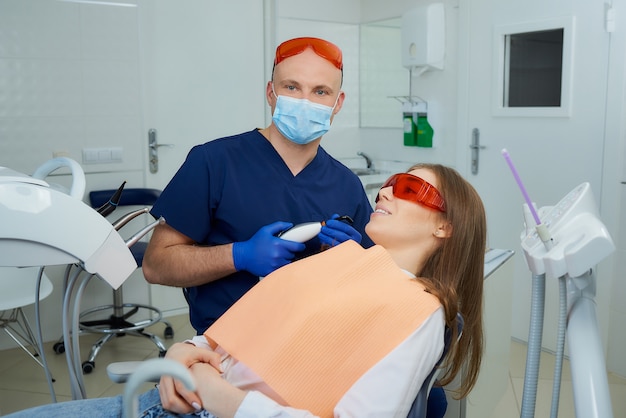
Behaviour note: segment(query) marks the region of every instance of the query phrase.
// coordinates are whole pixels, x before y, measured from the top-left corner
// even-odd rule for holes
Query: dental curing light
[[[322,227],[327,223],[324,221],[319,222],[315,221],[313,222],[309,222],[298,224],[279,233],[277,237],[283,239],[302,243],[306,242],[319,234]],[[354,222],[350,216],[345,215],[337,218],[336,220],[348,223],[348,224],[352,225]]]
[[[509,165],[526,201],[524,213],[527,226],[521,237],[521,244],[528,267],[533,277],[533,288],[527,359],[521,414],[521,418],[534,417],[545,298],[545,276],[558,279],[560,295],[559,323],[552,400],[551,417],[557,418],[564,343],[566,331],[569,351],[576,416],[580,418],[612,418],[613,414],[604,357],[595,310],[595,265],[614,252],[615,246],[605,226],[601,221],[589,183],[583,183],[573,189],[554,206],[540,208],[543,218],[542,223],[507,153],[504,149],[503,154]],[[535,229],[529,226],[535,222]]]
[[[278,234],[278,238],[279,237],[285,240],[293,241],[303,243],[311,239],[319,234],[324,223],[322,222],[309,222],[296,225]]]
[[[137,267],[135,260],[123,239],[108,221],[81,200],[54,189],[46,181],[0,166],[0,266],[26,267],[71,264],[78,263],[88,272],[99,276],[114,288],[118,288]]]

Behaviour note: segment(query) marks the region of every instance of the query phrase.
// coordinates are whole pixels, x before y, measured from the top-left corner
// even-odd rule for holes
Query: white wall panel
[[[57,59],[61,57],[70,58],[79,56],[80,50],[79,26],[75,24],[80,19],[80,8],[75,4],[46,0],[0,0],[0,58],[14,57],[27,58],[52,58]]]
[[[0,117],[7,118],[17,118],[26,116],[51,117],[74,115],[80,115],[83,103],[82,94],[82,68],[73,60],[42,59],[26,58],[1,58],[0,63],[0,78],[4,87],[0,90]]]
[[[139,62],[139,40],[138,7],[131,1],[120,6],[110,2],[96,3],[83,3],[52,0],[1,0],[0,5],[0,164],[29,174],[45,160],[61,155],[70,157],[81,163],[86,173],[134,169],[143,170],[141,123],[141,88]],[[82,149],[89,147],[121,147],[123,151],[122,162],[100,164],[83,164]]]

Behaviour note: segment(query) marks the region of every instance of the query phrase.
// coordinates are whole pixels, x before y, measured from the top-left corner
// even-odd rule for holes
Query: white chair
[[[141,384],[148,382],[158,382],[161,376],[168,375],[177,378],[184,382],[188,389],[192,390],[193,380],[187,370],[169,359],[154,359],[146,361],[130,361],[110,363],[107,367],[107,374],[114,383],[126,383],[124,394],[124,418],[137,417],[137,393]],[[433,418],[427,414],[428,409],[429,395],[441,371],[441,365],[449,351],[452,343],[452,333],[450,329],[446,328],[444,336],[444,350],[436,365],[426,378],[423,383],[412,405],[407,418]],[[457,313],[458,341],[462,335],[464,322],[462,315]],[[438,413],[440,408],[432,408]]]
[[[41,355],[38,348],[37,339],[23,310],[24,307],[35,304],[36,300],[36,288],[39,272],[39,267],[18,268],[14,267],[0,267],[0,327],[26,352],[40,365],[45,368],[42,362],[36,357]],[[48,277],[43,273],[41,279],[39,299],[41,301],[52,293],[53,286]]]

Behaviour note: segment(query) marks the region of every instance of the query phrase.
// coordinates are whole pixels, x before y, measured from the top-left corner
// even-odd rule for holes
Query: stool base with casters
[[[92,372],[95,367],[95,359],[104,344],[116,337],[122,337],[126,335],[148,338],[154,343],[159,350],[159,357],[164,357],[167,349],[160,338],[152,333],[146,332],[144,329],[159,322],[165,323],[164,337],[169,340],[175,335],[171,324],[163,319],[161,311],[151,306],[134,303],[123,303],[122,287],[114,291],[114,304],[96,307],[85,311],[81,313],[80,327],[81,331],[104,334],[91,348],[88,359],[82,363],[83,373],[88,374]],[[109,310],[113,312],[107,319],[83,320],[95,313]],[[141,311],[147,311],[152,316],[137,322],[131,322],[130,318]]]
[[[157,335],[145,331],[145,329],[159,322],[165,325],[163,335],[165,339],[172,339],[174,335],[173,327],[168,321],[164,319],[160,310],[152,306],[136,303],[123,303],[123,288],[121,287],[113,291],[113,304],[109,305],[98,306],[81,312],[79,325],[80,333],[99,333],[104,335],[92,345],[88,359],[82,363],[82,370],[85,375],[91,373],[95,367],[95,359],[104,345],[115,337],[122,337],[127,335],[146,338],[150,339],[159,350],[159,357],[164,357],[167,350],[162,340]],[[56,354],[61,354],[65,352],[65,346],[62,339],[53,345],[53,349]],[[96,313],[111,311],[108,318],[90,320]],[[132,321],[131,317],[145,312],[141,320]]]

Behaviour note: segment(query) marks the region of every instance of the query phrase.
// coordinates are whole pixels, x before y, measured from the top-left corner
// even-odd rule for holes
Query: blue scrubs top
[[[151,210],[153,217],[164,217],[168,225],[202,245],[217,245],[247,240],[263,226],[278,221],[297,223],[327,220],[334,214],[349,215],[354,221],[353,225],[363,236],[362,245],[367,248],[373,244],[363,230],[373,210],[358,177],[319,147],[316,157],[295,177],[270,143],[257,129],[240,135],[215,140],[193,147],[183,164],[167,186]],[[213,282],[186,289],[185,295],[189,305],[192,325],[200,335],[236,301],[259,281],[258,277],[243,270]],[[315,237],[307,243],[307,249],[297,257],[304,257],[320,250],[321,242]]]

